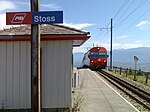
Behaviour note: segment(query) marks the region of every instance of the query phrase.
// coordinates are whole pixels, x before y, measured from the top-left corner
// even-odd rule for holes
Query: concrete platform
[[[82,101],[80,105],[80,112],[140,112],[128,102],[120,95],[113,89],[102,79],[94,72],[88,69],[82,69],[80,70],[79,71],[80,83],[80,87],[79,88],[75,90],[75,93],[79,95]]]

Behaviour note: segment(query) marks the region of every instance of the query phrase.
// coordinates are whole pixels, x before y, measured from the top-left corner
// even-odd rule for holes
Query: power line
[[[104,35],[103,38],[98,42],[100,43],[104,43],[107,38],[104,38],[109,34],[108,30]]]
[[[95,40],[99,37],[100,33],[101,32],[99,32],[95,39]],[[104,27],[108,27],[110,23],[109,23],[104,26]],[[97,28],[100,29],[102,28]]]
[[[123,9],[127,4],[129,1],[130,0],[125,1],[127,0],[125,0],[117,12],[113,18],[114,20],[117,16]]]
[[[101,32],[103,29],[108,29],[108,28],[110,24],[110,21],[109,23],[104,26],[105,27],[99,28]],[[96,44],[100,42],[104,37],[106,34],[105,32],[102,37],[101,35],[101,39],[97,42],[96,43]],[[99,32],[98,36],[100,34]],[[109,29],[110,29],[110,28],[109,27]],[[96,39],[97,39],[97,38],[96,37]]]
[[[107,34],[108,36],[109,31],[107,31],[107,33],[106,31],[102,37],[101,35],[101,39],[98,41],[97,40],[97,44],[102,43],[102,42],[104,39]]]
[[[150,8],[148,9],[138,18],[131,24],[124,30],[119,34],[119,36],[125,32],[130,28],[140,19],[147,13],[150,11]]]
[[[127,8],[117,20],[118,21],[114,24],[116,24],[120,21],[118,20],[122,20],[120,19],[124,16],[123,15],[127,14],[126,13],[132,5],[133,4],[135,0],[133,0],[129,5]]]
[[[119,26],[130,16],[138,9],[145,3],[149,0],[145,0],[145,1],[140,3],[140,5],[139,5],[131,12],[121,21],[115,26]]]
[[[113,19],[117,17],[118,15],[128,3],[130,0],[125,0],[117,12],[113,18]],[[101,42],[102,44],[106,39],[106,37],[104,41],[104,38],[107,34],[108,36],[108,32],[107,32],[102,36],[101,41],[100,39],[97,43]],[[107,29],[108,31],[108,28],[110,24],[110,23],[105,27],[100,29],[102,30],[103,29]],[[110,28],[109,27],[109,29],[110,29]]]

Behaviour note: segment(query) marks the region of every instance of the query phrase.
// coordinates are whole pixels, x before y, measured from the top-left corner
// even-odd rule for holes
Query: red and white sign
[[[7,12],[6,15],[6,25],[13,25],[26,24],[32,24],[32,13],[30,12]]]
[[[24,20],[26,16],[26,13],[18,13],[20,14],[16,13],[13,18],[11,22],[12,23],[22,23]]]

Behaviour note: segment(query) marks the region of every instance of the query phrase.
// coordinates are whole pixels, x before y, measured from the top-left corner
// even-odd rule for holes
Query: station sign
[[[41,12],[7,12],[6,15],[6,25],[13,25],[28,24],[52,24],[59,23],[63,23],[63,11],[45,11]]]
[[[63,12],[61,11],[51,11],[49,12],[33,12],[32,15],[32,24],[48,24],[59,23],[63,23]]]

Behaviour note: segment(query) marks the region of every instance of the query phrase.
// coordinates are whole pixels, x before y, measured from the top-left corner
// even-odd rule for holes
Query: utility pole
[[[40,82],[40,25],[36,24],[32,24],[31,27],[31,111],[34,112],[41,112],[41,102],[40,95],[41,97]],[[39,0],[30,0],[31,4],[31,12],[38,12],[39,10]]]
[[[111,40],[110,45],[110,68],[112,71],[112,38],[113,26],[113,19],[111,17],[111,29],[110,27],[111,31],[111,37],[110,42]]]
[[[111,27],[110,28],[100,28],[100,31],[104,30],[103,29],[108,31],[108,29],[110,29],[111,33],[110,38],[110,68],[112,71],[112,39],[113,35],[112,37],[113,31],[113,19],[111,17]]]

